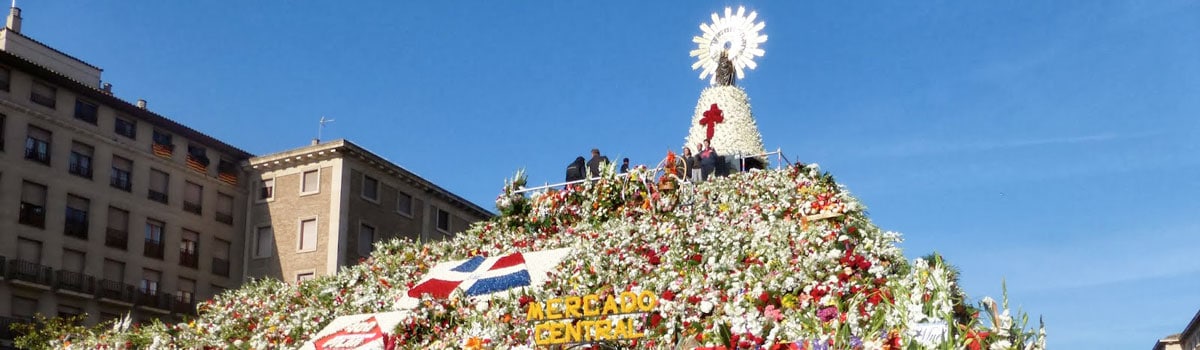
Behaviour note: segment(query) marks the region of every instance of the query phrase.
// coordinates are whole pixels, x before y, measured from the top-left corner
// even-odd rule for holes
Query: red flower
[[[768,303],[770,300],[770,296],[767,292],[763,291],[758,298],[761,303]]]
[[[667,300],[669,301],[674,300],[675,296],[675,295],[672,291],[668,290],[664,291],[666,292],[663,292],[661,297],[663,300]]]
[[[694,254],[690,259],[697,263],[701,263],[703,260],[703,256],[700,254]]]

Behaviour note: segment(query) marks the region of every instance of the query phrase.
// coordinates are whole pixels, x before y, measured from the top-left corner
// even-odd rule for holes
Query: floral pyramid
[[[684,146],[691,147],[695,152],[698,144],[709,138],[709,122],[705,117],[715,104],[721,112],[720,121],[712,124],[711,146],[722,155],[736,155],[747,156],[765,154],[764,144],[753,114],[747,93],[740,86],[728,85],[715,85],[705,88],[701,93],[692,118],[688,136],[686,137]],[[730,156],[729,161],[734,159]]]
[[[395,310],[399,301],[436,263],[480,256],[500,256],[511,252],[567,248],[572,249],[537,287],[481,300],[454,295],[441,299],[424,295],[387,340],[390,347],[410,349],[535,349],[532,322],[525,320],[530,304],[561,296],[649,291],[659,296],[657,306],[638,321],[643,338],[608,344],[629,348],[668,349],[751,349],[1044,348],[1044,334],[1025,329],[1025,320],[985,298],[982,316],[961,304],[951,271],[941,261],[907,261],[897,246],[900,234],[883,231],[871,223],[859,202],[814,165],[795,165],[776,170],[754,170],[698,184],[660,178],[642,167],[620,177],[607,168],[600,180],[529,196],[516,193],[525,182],[520,173],[496,200],[501,216],[477,224],[450,240],[422,245],[405,239],[380,243],[371,258],[330,276],[294,285],[270,279],[255,281],[200,305],[196,318],[175,324],[153,323],[132,326],[124,323],[55,334],[48,348],[178,348],[291,349],[299,347],[336,316]]]

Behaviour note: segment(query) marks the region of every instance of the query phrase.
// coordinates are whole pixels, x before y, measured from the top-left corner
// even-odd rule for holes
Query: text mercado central
[[[537,325],[534,328],[534,342],[538,345],[549,345],[601,341],[612,341],[638,339],[645,335],[639,331],[643,326],[642,318],[658,305],[658,297],[652,292],[643,290],[639,293],[623,292],[618,295],[609,295],[602,300],[595,294],[550,299],[544,302],[536,301],[529,303],[526,320]]]

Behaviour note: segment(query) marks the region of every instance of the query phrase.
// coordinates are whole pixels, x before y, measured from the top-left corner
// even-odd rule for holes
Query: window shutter
[[[167,173],[157,170],[152,169],[151,172],[150,184],[150,188],[154,190],[159,192],[166,193],[167,191],[169,176]]]
[[[64,251],[63,258],[63,268],[69,271],[80,273],[83,272],[85,264],[85,253],[69,249]]]
[[[108,228],[114,229],[120,231],[126,231],[128,228],[128,221],[129,213],[127,211],[113,207],[109,207],[108,218]]]

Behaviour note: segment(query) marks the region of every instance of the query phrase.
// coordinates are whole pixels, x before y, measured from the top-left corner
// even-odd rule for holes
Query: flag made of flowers
[[[437,263],[425,277],[408,290],[401,303],[402,310],[415,305],[416,300],[426,295],[439,299],[449,298],[455,291],[460,291],[468,298],[488,298],[493,295],[514,289],[542,285],[545,281],[547,272],[555,268],[562,259],[571,252],[569,248],[529,252],[517,252],[491,257],[475,256],[468,259]]]

